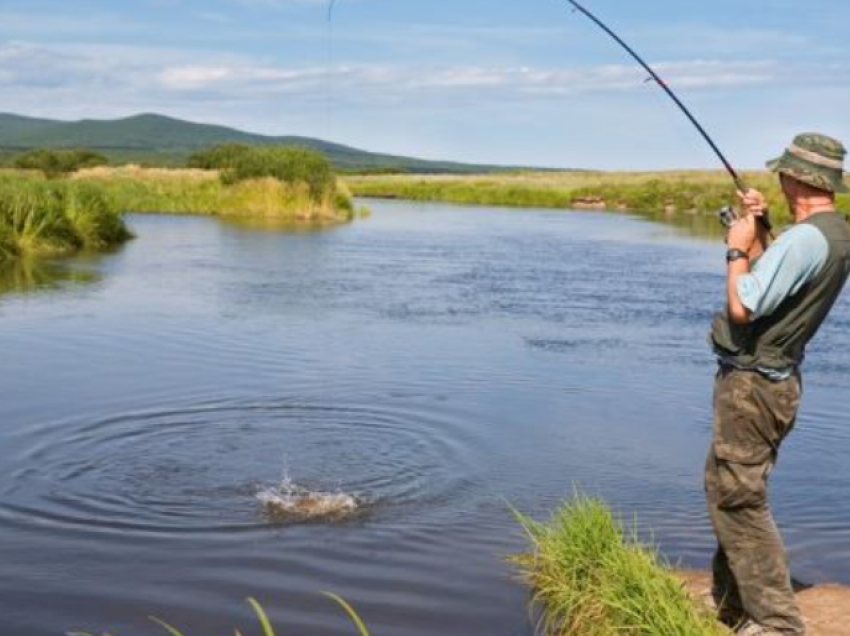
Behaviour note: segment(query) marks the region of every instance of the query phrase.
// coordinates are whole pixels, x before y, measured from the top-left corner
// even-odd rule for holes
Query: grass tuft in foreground
[[[336,594],[325,592],[325,596],[333,600],[345,611],[356,627],[360,636],[371,636],[362,619],[348,602]],[[248,602],[255,614],[262,631],[262,636],[277,636],[274,628],[266,612],[260,603],[255,598],[247,598]],[[169,636],[185,636],[185,633],[159,618],[151,616],[150,620],[161,628]],[[66,636],[97,636],[90,632],[69,632]],[[243,632],[237,629],[234,636],[242,636]],[[107,632],[102,636],[111,636]]]
[[[519,567],[522,579],[532,587],[532,606],[537,610],[539,631],[546,636],[720,636],[728,633],[707,610],[695,604],[682,585],[664,563],[657,550],[640,542],[636,531],[627,529],[600,500],[579,496],[553,513],[549,522],[541,523],[516,513],[531,542],[532,552],[512,558]]]

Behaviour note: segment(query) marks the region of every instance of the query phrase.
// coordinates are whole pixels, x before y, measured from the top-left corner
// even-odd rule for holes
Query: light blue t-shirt
[[[756,321],[775,312],[783,302],[797,293],[820,273],[825,265],[829,254],[829,244],[820,230],[809,224],[798,224],[783,233],[754,264],[750,273],[737,278],[737,294],[742,303],[751,313],[751,321]],[[757,368],[759,372],[776,381],[788,379],[795,371],[794,367],[786,369]],[[720,355],[721,363],[735,366],[734,360]]]
[[[811,281],[822,271],[829,254],[829,245],[823,233],[812,224],[798,224],[783,233],[754,265],[750,274],[740,276],[737,280],[737,292],[742,303],[751,313],[752,321],[771,315],[784,301],[797,293],[806,284]]]

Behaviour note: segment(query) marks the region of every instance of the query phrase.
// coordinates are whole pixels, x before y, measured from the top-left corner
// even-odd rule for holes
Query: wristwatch
[[[731,263],[741,259],[745,259],[749,260],[749,256],[747,252],[737,249],[731,249],[727,251],[726,257],[727,263]]]

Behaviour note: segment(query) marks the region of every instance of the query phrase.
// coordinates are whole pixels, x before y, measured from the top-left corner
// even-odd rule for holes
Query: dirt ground
[[[807,625],[807,636],[850,636],[850,588],[838,585],[827,584],[814,586],[800,586],[797,596]],[[680,576],[695,597],[710,603],[710,575],[703,572],[681,572]]]

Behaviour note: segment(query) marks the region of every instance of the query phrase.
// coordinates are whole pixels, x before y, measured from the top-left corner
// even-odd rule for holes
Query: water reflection
[[[655,222],[671,225],[680,230],[687,235],[704,238],[717,239],[724,238],[726,230],[720,223],[717,217],[713,215],[694,214],[679,212],[652,211],[637,213],[642,217]]]
[[[263,217],[235,216],[220,216],[222,223],[229,226],[250,230],[296,234],[310,234],[329,230],[340,225],[339,222],[324,221],[318,220],[309,221]]]
[[[85,266],[85,260],[76,259],[73,264],[69,261],[48,261],[32,258],[22,258],[8,262],[0,263],[0,296],[12,293],[28,293],[39,291],[63,289],[69,285],[86,285],[99,282],[102,278],[100,272]]]

